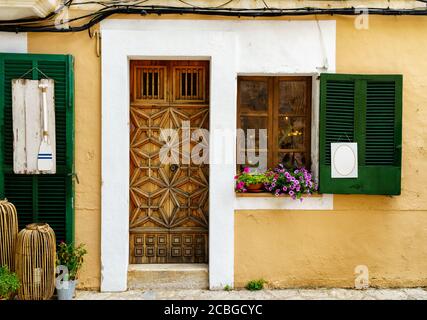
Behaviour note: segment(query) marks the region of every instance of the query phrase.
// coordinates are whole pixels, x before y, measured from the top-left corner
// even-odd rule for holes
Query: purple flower
[[[289,191],[289,194],[291,197],[294,196],[295,192],[294,194],[294,191],[290,190],[292,191]]]

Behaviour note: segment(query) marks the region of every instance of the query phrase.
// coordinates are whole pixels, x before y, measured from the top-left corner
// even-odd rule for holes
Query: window
[[[320,124],[320,141],[319,192],[324,193],[349,194],[373,194],[398,195],[401,191],[401,156],[402,134],[402,75],[356,75],[334,74],[321,74]],[[335,179],[331,178],[331,142],[358,142],[358,178]]]
[[[311,77],[285,77],[243,76],[238,78],[238,101],[237,128],[243,129],[246,139],[238,138],[238,154],[241,154],[243,147],[246,147],[246,153],[253,152],[258,156],[267,158],[267,167],[272,168],[280,163],[289,168],[305,166],[310,169],[311,121]],[[258,167],[260,162],[254,162],[246,156],[240,164],[240,170],[243,166]],[[262,148],[262,142],[259,129],[265,129],[267,134],[266,148]],[[247,141],[252,138],[256,141],[252,146]]]

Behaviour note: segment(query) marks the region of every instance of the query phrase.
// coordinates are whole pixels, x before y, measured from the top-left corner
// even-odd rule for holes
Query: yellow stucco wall
[[[427,39],[424,34],[427,27],[427,17],[370,17],[370,30],[355,30],[353,17],[334,17],[337,21],[337,71],[351,73],[400,73],[404,75],[403,160],[402,195],[398,197],[362,196],[334,196],[334,211],[238,211],[235,216],[235,286],[242,286],[249,280],[261,277],[280,287],[324,286],[352,286],[354,282],[354,267],[363,263],[369,267],[371,284],[381,286],[410,286],[427,285],[427,191],[423,184],[427,176],[427,145],[423,137],[427,137],[427,110],[423,104],[427,99],[427,61],[424,56],[427,51]],[[81,183],[76,185],[76,241],[86,243],[89,252],[81,277],[81,287],[91,288],[100,286],[100,272],[101,114],[101,86],[100,59],[95,56],[95,41],[89,38],[86,32],[75,34],[28,34],[28,47],[30,53],[66,53],[75,55],[76,113],[76,169]]]
[[[34,33],[28,35],[28,52],[34,53],[72,54],[75,58],[75,165],[80,183],[75,185],[75,237],[76,243],[86,243],[88,254],[80,278],[80,287],[91,288],[98,288],[100,283],[100,244],[101,162],[101,75],[100,60],[95,53],[95,41],[90,39],[87,32],[72,34]]]
[[[424,104],[427,99],[427,61],[423,55],[427,48],[427,38],[422,36],[427,24],[427,18],[395,17],[370,17],[369,30],[355,30],[352,17],[337,17],[337,73],[395,73],[404,75],[402,195],[397,197],[350,195],[334,195],[334,211],[257,211],[238,211],[235,217],[235,285],[242,286],[251,279],[263,278],[280,287],[340,286],[345,287],[354,286],[354,270],[357,265],[366,265],[369,269],[370,283],[374,286],[427,286],[427,190],[426,185],[427,171],[427,109]]]

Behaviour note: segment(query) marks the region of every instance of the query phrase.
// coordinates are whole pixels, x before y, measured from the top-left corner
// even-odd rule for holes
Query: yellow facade
[[[263,278],[280,287],[338,286],[349,287],[354,285],[354,270],[357,265],[367,265],[372,286],[427,286],[427,190],[423,189],[427,175],[427,145],[425,141],[427,126],[427,109],[423,106],[427,98],[427,62],[424,55],[427,50],[427,40],[423,32],[427,27],[427,17],[369,17],[369,30],[357,30],[354,26],[354,17],[332,17],[337,22],[337,73],[383,73],[404,74],[402,195],[398,197],[334,195],[334,211],[238,211],[235,215],[235,285],[239,287],[254,279]],[[81,184],[76,184],[75,215],[76,243],[86,242],[89,253],[81,275],[80,287],[97,288],[100,283],[100,249],[101,157],[101,76],[100,59],[96,55],[96,43],[84,32],[73,34],[35,33],[28,34],[28,53],[61,53],[75,55],[75,157],[76,170]],[[312,20],[316,17],[305,17]],[[193,16],[188,18],[204,18]]]
[[[91,40],[86,32],[71,34],[55,34],[49,33],[29,34],[28,39],[28,53],[37,53],[72,54],[75,58],[75,167],[80,183],[75,185],[75,237],[76,243],[85,243],[89,252],[80,277],[80,286],[87,288],[98,288],[100,283],[100,238],[101,222],[100,215],[101,193],[101,74],[100,59],[96,55],[96,46],[95,41]]]
[[[236,213],[235,224],[235,286],[242,286],[249,280],[261,277],[280,287],[300,287],[329,286],[352,287],[355,280],[354,270],[357,265],[367,265],[371,285],[385,287],[410,286],[427,286],[427,191],[425,185],[427,164],[426,141],[427,110],[423,107],[427,97],[425,88],[427,81],[427,63],[421,53],[427,49],[427,40],[422,38],[422,30],[427,27],[427,18],[399,17],[369,17],[369,30],[358,30],[354,28],[354,18],[340,16],[337,20],[337,73],[380,73],[403,74],[403,140],[402,163],[402,195],[397,197],[353,195],[334,195],[334,211],[321,211],[265,212],[241,211]]]

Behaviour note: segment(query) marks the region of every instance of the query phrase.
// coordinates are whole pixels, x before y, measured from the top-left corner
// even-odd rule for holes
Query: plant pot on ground
[[[76,247],[72,244],[67,244],[63,242],[58,246],[57,255],[57,265],[59,269],[60,273],[57,279],[57,294],[59,300],[71,300],[75,295],[75,291],[77,283],[78,273],[82,266],[84,261],[83,257],[87,252],[82,243]],[[59,279],[60,276],[63,279]]]
[[[0,300],[6,300],[13,299],[14,296],[16,292],[20,286],[20,282],[17,275],[13,272],[11,272],[7,266],[0,266]]]

